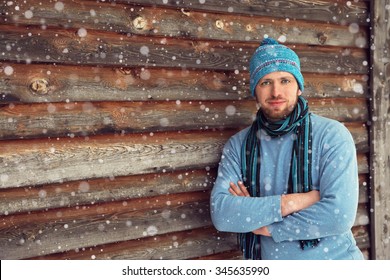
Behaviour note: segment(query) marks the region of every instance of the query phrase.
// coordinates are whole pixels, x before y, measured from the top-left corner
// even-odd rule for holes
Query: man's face
[[[256,86],[255,91],[256,99],[264,114],[270,121],[277,121],[286,118],[294,109],[297,103],[299,94],[301,95],[298,84],[294,76],[287,72],[272,72],[272,73],[265,75]]]

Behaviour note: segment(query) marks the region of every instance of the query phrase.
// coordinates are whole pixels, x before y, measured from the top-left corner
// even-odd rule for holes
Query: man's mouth
[[[268,101],[268,105],[269,104],[272,106],[278,106],[283,104],[287,101],[279,99],[277,100],[272,100]]]

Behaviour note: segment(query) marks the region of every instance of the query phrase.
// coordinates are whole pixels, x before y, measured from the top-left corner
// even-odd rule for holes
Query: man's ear
[[[298,95],[299,97],[302,93],[302,92],[299,88],[298,90]]]

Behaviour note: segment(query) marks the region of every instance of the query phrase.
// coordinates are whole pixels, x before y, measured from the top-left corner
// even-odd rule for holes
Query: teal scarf
[[[248,191],[252,197],[260,197],[260,141],[258,137],[261,130],[264,130],[271,138],[279,137],[293,131],[297,136],[294,140],[291,159],[291,167],[290,171],[288,193],[302,193],[312,190],[311,168],[311,135],[311,119],[307,100],[299,95],[297,105],[293,111],[286,119],[272,123],[267,120],[261,109],[258,111],[257,116],[250,129],[242,146],[241,153],[241,166],[244,185],[247,187]],[[260,235],[256,235],[251,232],[249,233],[239,233],[238,236],[239,245],[246,259],[261,259],[260,239]],[[302,250],[311,247],[316,247],[320,239],[302,240],[300,243]]]

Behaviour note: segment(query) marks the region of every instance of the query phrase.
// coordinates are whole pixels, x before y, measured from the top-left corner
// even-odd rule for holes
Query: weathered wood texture
[[[209,192],[200,192],[196,193],[164,195],[163,197],[143,198],[126,201],[107,203],[100,205],[77,206],[63,211],[59,209],[2,217],[0,228],[0,243],[3,249],[0,253],[0,258],[26,258],[66,251],[127,240],[136,240],[140,238],[202,227],[211,225],[208,213],[208,206]],[[358,218],[355,223],[355,227],[368,225],[368,212],[363,206],[358,209]],[[232,248],[236,245],[234,241],[224,246]],[[365,242],[367,235],[361,240]],[[144,247],[139,244],[137,246]]]
[[[179,251],[183,254],[183,258],[190,259],[194,252],[198,253],[201,250],[207,249],[207,255],[204,250],[200,256],[195,259],[212,259],[216,260],[231,259],[242,259],[242,255],[236,250],[226,250],[226,246],[232,249],[236,247],[235,235],[224,233],[217,233],[210,228],[187,231],[174,235],[170,234],[166,234],[159,236],[146,238],[135,241],[129,241],[98,246],[90,248],[84,248],[84,250],[71,250],[67,252],[54,254],[43,257],[31,258],[34,259],[86,259],[161,259],[176,259],[176,253],[173,254],[173,248],[179,248]],[[363,250],[367,248],[369,243],[368,231],[365,225],[354,228],[353,233],[358,243]],[[147,245],[151,242],[154,246]]]
[[[177,233],[169,233],[152,237],[148,237],[137,240],[131,240],[122,242],[107,244],[75,251],[73,250],[63,253],[59,253],[36,259],[129,259],[184,259],[199,258],[199,256],[220,256],[227,251],[230,252],[232,257],[236,257],[242,258],[242,255],[237,253],[237,250],[232,252],[231,249],[237,247],[235,234],[223,233],[218,233],[211,227],[206,227],[197,229],[185,231]]]
[[[119,101],[200,100],[236,100],[249,99],[250,95],[247,90],[249,78],[248,71],[227,71],[223,72],[198,70],[157,69],[153,68],[147,69],[132,67],[98,67],[51,65],[31,65],[27,67],[22,64],[8,63],[0,63],[0,102],[27,103],[51,102],[94,101]],[[368,75],[353,75],[319,74],[305,72],[305,96],[322,98],[333,97],[345,97],[350,98],[367,97],[368,91],[367,87]]]
[[[123,133],[136,132],[143,133],[156,131],[183,130],[198,130],[236,128],[250,125],[256,112],[256,106],[253,100],[246,101],[187,101],[143,102],[84,102],[27,104],[17,105],[13,104],[0,107],[0,138],[5,139],[15,139],[45,137],[61,137],[88,136],[112,132]],[[361,122],[367,119],[368,114],[365,99],[309,99],[311,110],[315,113],[344,122]]]
[[[141,134],[86,137],[73,139],[59,138],[44,140],[39,139],[35,141],[30,140],[4,141],[0,147],[0,159],[3,173],[0,188],[19,187],[91,178],[125,176],[135,174],[143,174],[160,171],[168,171],[180,169],[214,165],[218,163],[222,146],[229,136],[233,134],[235,130],[221,132],[205,131],[201,133],[190,132]],[[365,170],[364,155],[360,156],[361,167],[359,170]]]
[[[359,174],[359,205],[353,233],[366,258],[370,258],[370,235],[369,156],[371,151],[366,123],[370,113],[367,106],[369,96],[369,8],[365,1],[250,1],[181,1],[118,0],[114,1],[79,0],[56,2],[32,0],[24,1],[2,1],[0,5],[0,231],[0,259],[239,259],[235,235],[216,232],[209,218],[209,193],[215,179],[222,146],[231,135],[252,122],[256,109],[254,100],[248,93],[249,82],[248,61],[261,39],[267,35],[278,39],[295,50],[301,59],[305,82],[305,94],[313,112],[341,121],[352,133],[358,154]]]
[[[16,215],[2,218],[0,228],[0,242],[3,249],[0,253],[0,259],[13,258],[25,258],[81,248],[127,240],[136,240],[144,237],[198,228],[211,225],[209,214],[209,192],[200,192],[181,195],[174,195],[152,198],[143,198],[126,201],[107,203],[102,205],[80,206],[63,211],[56,209],[43,212]]]
[[[372,78],[371,84],[372,98],[371,105],[372,109],[371,138],[371,174],[372,216],[372,248],[372,254],[374,259],[390,259],[390,221],[389,217],[390,209],[390,147],[389,143],[390,135],[390,77],[390,56],[389,52],[390,46],[390,1],[387,0],[383,1],[371,1],[372,13],[372,58],[373,64],[371,76]]]
[[[68,139],[62,138],[36,141],[24,140],[5,142],[0,146],[0,151],[3,174],[7,174],[2,177],[1,188],[17,187],[50,183],[55,182],[63,182],[88,178],[125,176],[129,175],[150,173],[202,167],[218,163],[221,149],[228,137],[232,135],[232,131],[215,132],[210,131],[197,133],[189,132],[175,132],[125,135],[86,137],[79,139]]]
[[[6,215],[58,208],[71,207],[75,207],[79,205],[91,205],[108,201],[118,201],[143,197],[153,197],[158,195],[199,191],[211,190],[215,178],[216,168],[208,168],[206,169],[197,169],[190,171],[183,171],[167,172],[163,174],[150,174],[127,176],[103,179],[92,179],[37,186],[33,188],[22,188],[0,189],[0,215]],[[361,173],[359,180],[359,202],[363,205],[369,203],[368,190],[367,191],[368,182],[367,173],[364,172],[364,167],[360,167]],[[364,164],[361,158],[360,165]]]
[[[322,22],[340,24],[357,23],[366,26],[369,22],[369,17],[367,4],[363,1],[355,2],[345,0],[339,1],[325,1],[315,0],[308,2],[296,0],[288,1],[270,1],[262,0],[258,1],[250,0],[237,1],[233,0],[228,0],[224,1],[214,0],[201,1],[195,0],[174,0],[162,1],[157,3],[153,0],[116,0],[115,3],[136,3],[143,6],[148,4],[154,6],[159,4],[163,7],[171,7],[179,9],[185,9],[207,11],[214,11],[224,13],[246,14],[260,16],[266,16],[278,17],[286,19],[294,19],[315,20]]]
[[[0,25],[0,35],[3,42],[0,46],[0,51],[2,58],[13,62],[26,63],[34,63],[39,62],[43,63],[96,65],[128,67],[132,66],[155,67],[170,67],[190,69],[223,70],[247,70],[250,56],[259,44],[239,41],[234,43],[224,41],[202,40],[195,41],[188,39],[135,36],[120,35],[101,31],[88,31],[87,35],[80,37],[77,31],[69,29],[61,30],[46,29],[44,33],[40,27],[24,27],[8,25]],[[363,49],[300,45],[296,45],[294,49],[300,57],[302,62],[302,71],[309,72],[345,74],[367,74],[367,54]]]
[[[215,178],[216,170],[214,168],[188,170],[170,172],[116,177],[114,178],[92,179],[53,184],[43,185],[32,188],[24,188],[4,189],[0,190],[0,214],[7,215],[14,213],[20,213],[66,207],[75,207],[79,205],[91,205],[108,201],[118,201],[138,198],[143,197],[152,197],[160,195],[178,193],[211,190]]]
[[[71,29],[76,28],[82,28],[86,30],[100,30],[135,35],[144,35],[193,38],[201,38],[217,40],[252,41],[259,42],[264,33],[277,38],[289,38],[289,42],[300,44],[304,43],[312,45],[327,45],[357,47],[367,47],[367,28],[357,26],[357,22],[363,22],[367,15],[362,14],[357,18],[358,9],[365,6],[350,5],[340,2],[339,13],[344,5],[351,13],[355,12],[355,16],[348,17],[349,24],[355,24],[351,27],[345,20],[340,20],[342,25],[330,25],[326,22],[334,21],[334,15],[328,17],[326,21],[314,24],[304,21],[296,21],[282,15],[280,4],[277,8],[278,12],[272,15],[284,18],[253,17],[256,6],[266,11],[266,2],[260,3],[250,3],[251,14],[247,15],[234,13],[226,14],[226,11],[221,9],[225,14],[213,13],[209,10],[206,17],[204,11],[195,11],[193,3],[189,6],[191,10],[187,10],[184,6],[179,9],[165,9],[164,6],[156,7],[156,1],[152,1],[154,7],[144,7],[145,1],[139,1],[143,6],[131,5],[133,1],[116,1],[116,5],[109,3],[96,3],[96,1],[67,1],[62,9],[53,9],[53,3],[36,0],[31,0],[26,3],[21,3],[17,11],[12,5],[5,8],[4,15],[0,22],[45,26],[55,25]],[[26,17],[24,12],[34,5],[33,17]],[[233,5],[242,8],[249,5],[241,3]],[[211,6],[213,1],[207,1],[202,7]],[[311,9],[310,18],[317,18],[311,13],[316,9]],[[333,9],[337,6],[323,7],[323,11],[327,8]],[[291,1],[284,1],[290,4],[288,8],[292,9]],[[297,0],[296,9],[301,8]],[[117,4],[129,2],[130,5]],[[265,15],[269,16],[269,10]],[[356,28],[351,32],[352,27]],[[354,19],[358,21],[350,21]]]

